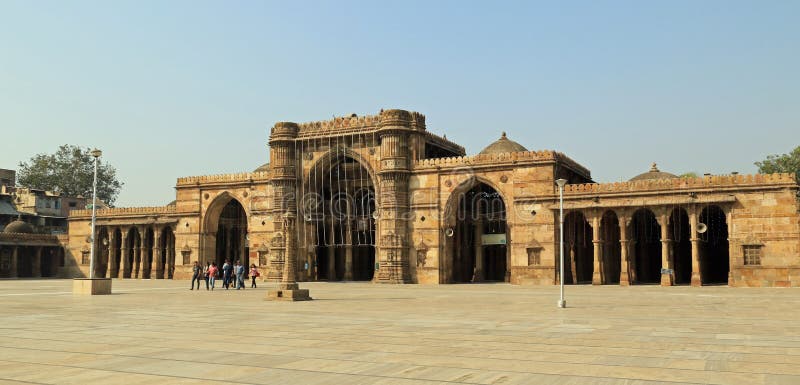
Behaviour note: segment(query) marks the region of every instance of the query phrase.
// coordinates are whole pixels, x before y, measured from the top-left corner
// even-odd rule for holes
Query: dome
[[[512,140],[508,139],[505,132],[502,132],[501,137],[496,141],[489,145],[485,148],[479,153],[480,155],[489,154],[495,154],[513,152],[528,151],[525,147],[518,143]]]
[[[269,163],[265,163],[254,170],[253,172],[266,172],[270,170],[270,165]]]
[[[678,176],[667,172],[661,172],[657,167],[656,163],[652,163],[651,167],[649,171],[638,175],[630,179],[630,181],[650,180],[659,179],[668,179],[679,178]]]
[[[33,226],[26,222],[21,219],[21,215],[16,220],[11,222],[5,227],[4,232],[7,233],[28,233],[26,234],[34,233],[34,229]]]

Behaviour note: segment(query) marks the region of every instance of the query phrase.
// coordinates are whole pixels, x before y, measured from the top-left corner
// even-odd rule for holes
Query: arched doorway
[[[144,235],[142,245],[141,255],[142,269],[142,273],[141,277],[144,279],[150,279],[152,271],[153,264],[154,250],[154,232],[152,227],[146,227]]]
[[[568,213],[565,217],[564,221],[565,269],[565,283],[570,283],[574,284],[583,283],[592,283],[593,265],[593,254],[592,229],[582,212],[574,211]]]
[[[704,208],[700,213],[699,221],[707,226],[707,230],[703,233],[699,234],[700,244],[700,265],[702,284],[726,284],[728,281],[728,276],[730,267],[729,258],[729,249],[727,221],[725,212],[718,206],[713,205]]]
[[[319,159],[306,176],[300,186],[302,198],[300,207],[303,223],[300,246],[310,258],[307,264],[309,278],[313,280],[340,281],[372,281],[375,272],[376,216],[376,196],[371,172],[349,150],[339,149]]]
[[[508,281],[508,235],[506,206],[500,193],[488,184],[473,180],[468,183],[465,189],[457,189],[450,198],[449,205],[456,205],[449,208],[450,214],[447,220],[448,226],[444,232],[447,258],[444,278],[446,282],[459,283],[490,281],[499,282]]]
[[[217,198],[225,201],[214,202],[217,205],[222,207],[217,210],[219,214],[215,215],[209,208],[210,215],[216,218],[210,218],[211,229],[214,229],[210,237],[212,244],[209,249],[213,251],[213,255],[206,256],[206,260],[216,262],[219,267],[227,260],[232,263],[239,261],[246,266],[249,265],[248,249],[246,240],[248,223],[246,211],[239,201],[226,195],[226,197]]]
[[[632,217],[631,226],[631,237],[633,256],[630,260],[634,263],[630,270],[635,273],[632,281],[642,284],[659,284],[661,279],[661,257],[660,227],[653,212],[648,209],[643,208],[636,211]]]
[[[602,249],[603,263],[602,268],[603,270],[604,284],[619,284],[620,280],[621,264],[620,229],[618,217],[614,211],[608,210],[602,215],[600,232],[603,243]]]
[[[691,235],[689,219],[687,212],[681,208],[676,208],[672,210],[669,219],[669,225],[668,232],[671,242],[673,268],[675,275],[675,285],[686,284],[690,284],[692,267],[691,256]]]

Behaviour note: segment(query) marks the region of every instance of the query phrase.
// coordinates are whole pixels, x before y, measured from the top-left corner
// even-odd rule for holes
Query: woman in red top
[[[209,277],[208,277],[210,285],[212,291],[214,290],[216,275],[217,277],[218,270],[217,266],[215,262],[212,262],[211,266],[208,270]]]
[[[255,288],[257,287],[256,282],[256,278],[260,276],[260,273],[257,268],[255,264],[251,264],[250,275],[250,276],[252,280],[251,284],[251,288]]]

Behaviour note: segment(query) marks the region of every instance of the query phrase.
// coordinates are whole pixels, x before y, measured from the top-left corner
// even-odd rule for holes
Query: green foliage
[[[793,150],[793,151],[788,154],[776,155],[769,155],[766,160],[754,163],[759,168],[759,172],[764,174],[773,173],[794,173],[797,179],[800,180],[800,145]]]
[[[681,178],[694,178],[698,177],[698,174],[695,172],[691,171],[689,172],[684,173],[678,176]]]
[[[17,177],[18,184],[23,187],[45,190],[57,191],[67,196],[83,196],[91,199],[94,168],[94,159],[90,153],[90,149],[72,145],[61,145],[54,154],[38,154],[34,156],[27,162],[20,162]],[[98,173],[97,198],[112,206],[123,184],[116,179],[116,170],[113,166],[103,163],[101,156],[98,162]]]

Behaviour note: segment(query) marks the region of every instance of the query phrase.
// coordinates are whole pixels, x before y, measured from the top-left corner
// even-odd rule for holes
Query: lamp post
[[[564,179],[559,179],[555,181],[559,188],[559,208],[560,216],[559,220],[560,224],[560,235],[559,239],[560,247],[560,274],[559,278],[560,286],[560,299],[558,303],[559,308],[566,308],[566,302],[564,298],[564,233],[563,229],[564,227],[563,204],[563,193],[564,185],[568,182]]]
[[[90,260],[90,270],[89,279],[94,279],[95,243],[96,205],[97,176],[98,166],[98,158],[102,155],[102,151],[96,148],[91,151],[91,154],[94,158],[94,167],[93,186],[92,205],[91,228],[91,237]]]

